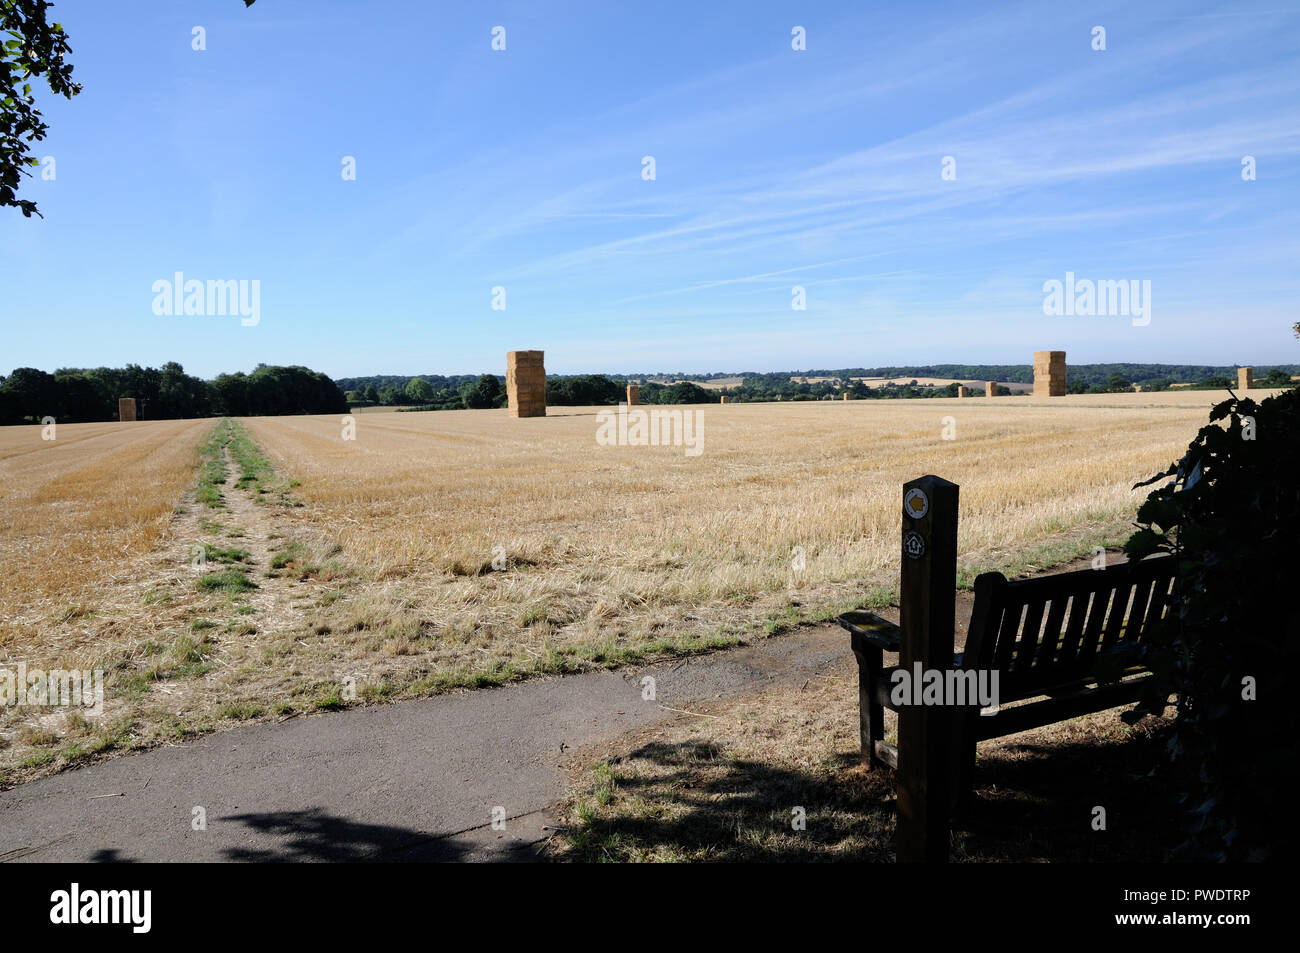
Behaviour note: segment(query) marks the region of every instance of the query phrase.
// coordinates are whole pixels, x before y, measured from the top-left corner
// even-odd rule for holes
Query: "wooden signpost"
[[[899,665],[910,674],[918,662],[923,671],[947,671],[953,665],[957,541],[958,485],[929,474],[903,485],[902,562],[900,577],[901,640]],[[951,781],[949,768],[953,741],[953,709],[946,705],[909,705],[900,709],[898,721],[898,828],[897,855],[899,862],[946,862],[948,858]]]

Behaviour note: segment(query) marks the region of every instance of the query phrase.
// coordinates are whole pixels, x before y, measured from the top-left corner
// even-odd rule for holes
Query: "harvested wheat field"
[[[195,482],[196,446],[213,425],[211,421],[173,420],[156,422],[61,424],[48,441],[41,426],[0,427],[0,525],[3,529],[3,547],[0,551],[0,660],[37,649],[44,660],[57,660],[59,651],[82,649],[50,642],[49,620],[91,611],[90,594],[103,582],[129,582],[141,576],[137,560],[157,547],[167,530],[180,496]]]
[[[675,408],[700,414],[703,452],[692,457],[680,446],[602,446],[596,442],[598,408],[550,408],[545,418],[511,419],[504,410],[366,414],[348,441],[337,416],[59,426],[57,442],[41,443],[38,427],[0,430],[4,546],[0,595],[0,661],[107,670],[106,717],[95,726],[17,707],[5,713],[0,765],[9,777],[28,777],[86,758],[189,736],[228,724],[725,646],[858,606],[889,604],[897,581],[900,485],[932,472],[961,484],[961,578],[995,567],[1011,573],[1058,563],[1124,539],[1143,491],[1131,488],[1181,454],[1219,393],[752,404]]]

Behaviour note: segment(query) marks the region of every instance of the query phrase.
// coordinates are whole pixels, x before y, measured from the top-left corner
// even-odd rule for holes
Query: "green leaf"
[[[1165,543],[1165,536],[1146,527],[1135,532],[1125,543],[1124,551],[1132,561],[1144,558],[1157,551],[1161,543]]]

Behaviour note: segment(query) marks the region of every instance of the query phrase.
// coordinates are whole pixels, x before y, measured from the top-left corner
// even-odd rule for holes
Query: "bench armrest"
[[[840,625],[855,636],[884,651],[898,652],[901,640],[901,630],[898,625],[868,612],[855,610],[838,616],[837,620]]]

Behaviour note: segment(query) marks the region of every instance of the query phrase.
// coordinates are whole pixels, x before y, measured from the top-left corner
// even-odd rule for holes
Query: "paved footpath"
[[[247,726],[206,736],[188,744],[127,755],[0,792],[0,861],[318,861],[531,860],[552,821],[550,810],[565,792],[561,766],[580,747],[664,718],[683,717],[670,709],[801,681],[849,662],[848,637],[839,627],[825,624],[712,655],[606,672],[534,680],[510,686]],[[656,702],[643,701],[640,680],[647,674],[656,678]],[[507,819],[504,831],[492,830],[492,811],[499,806]],[[196,806],[206,812],[206,830],[191,829]]]

